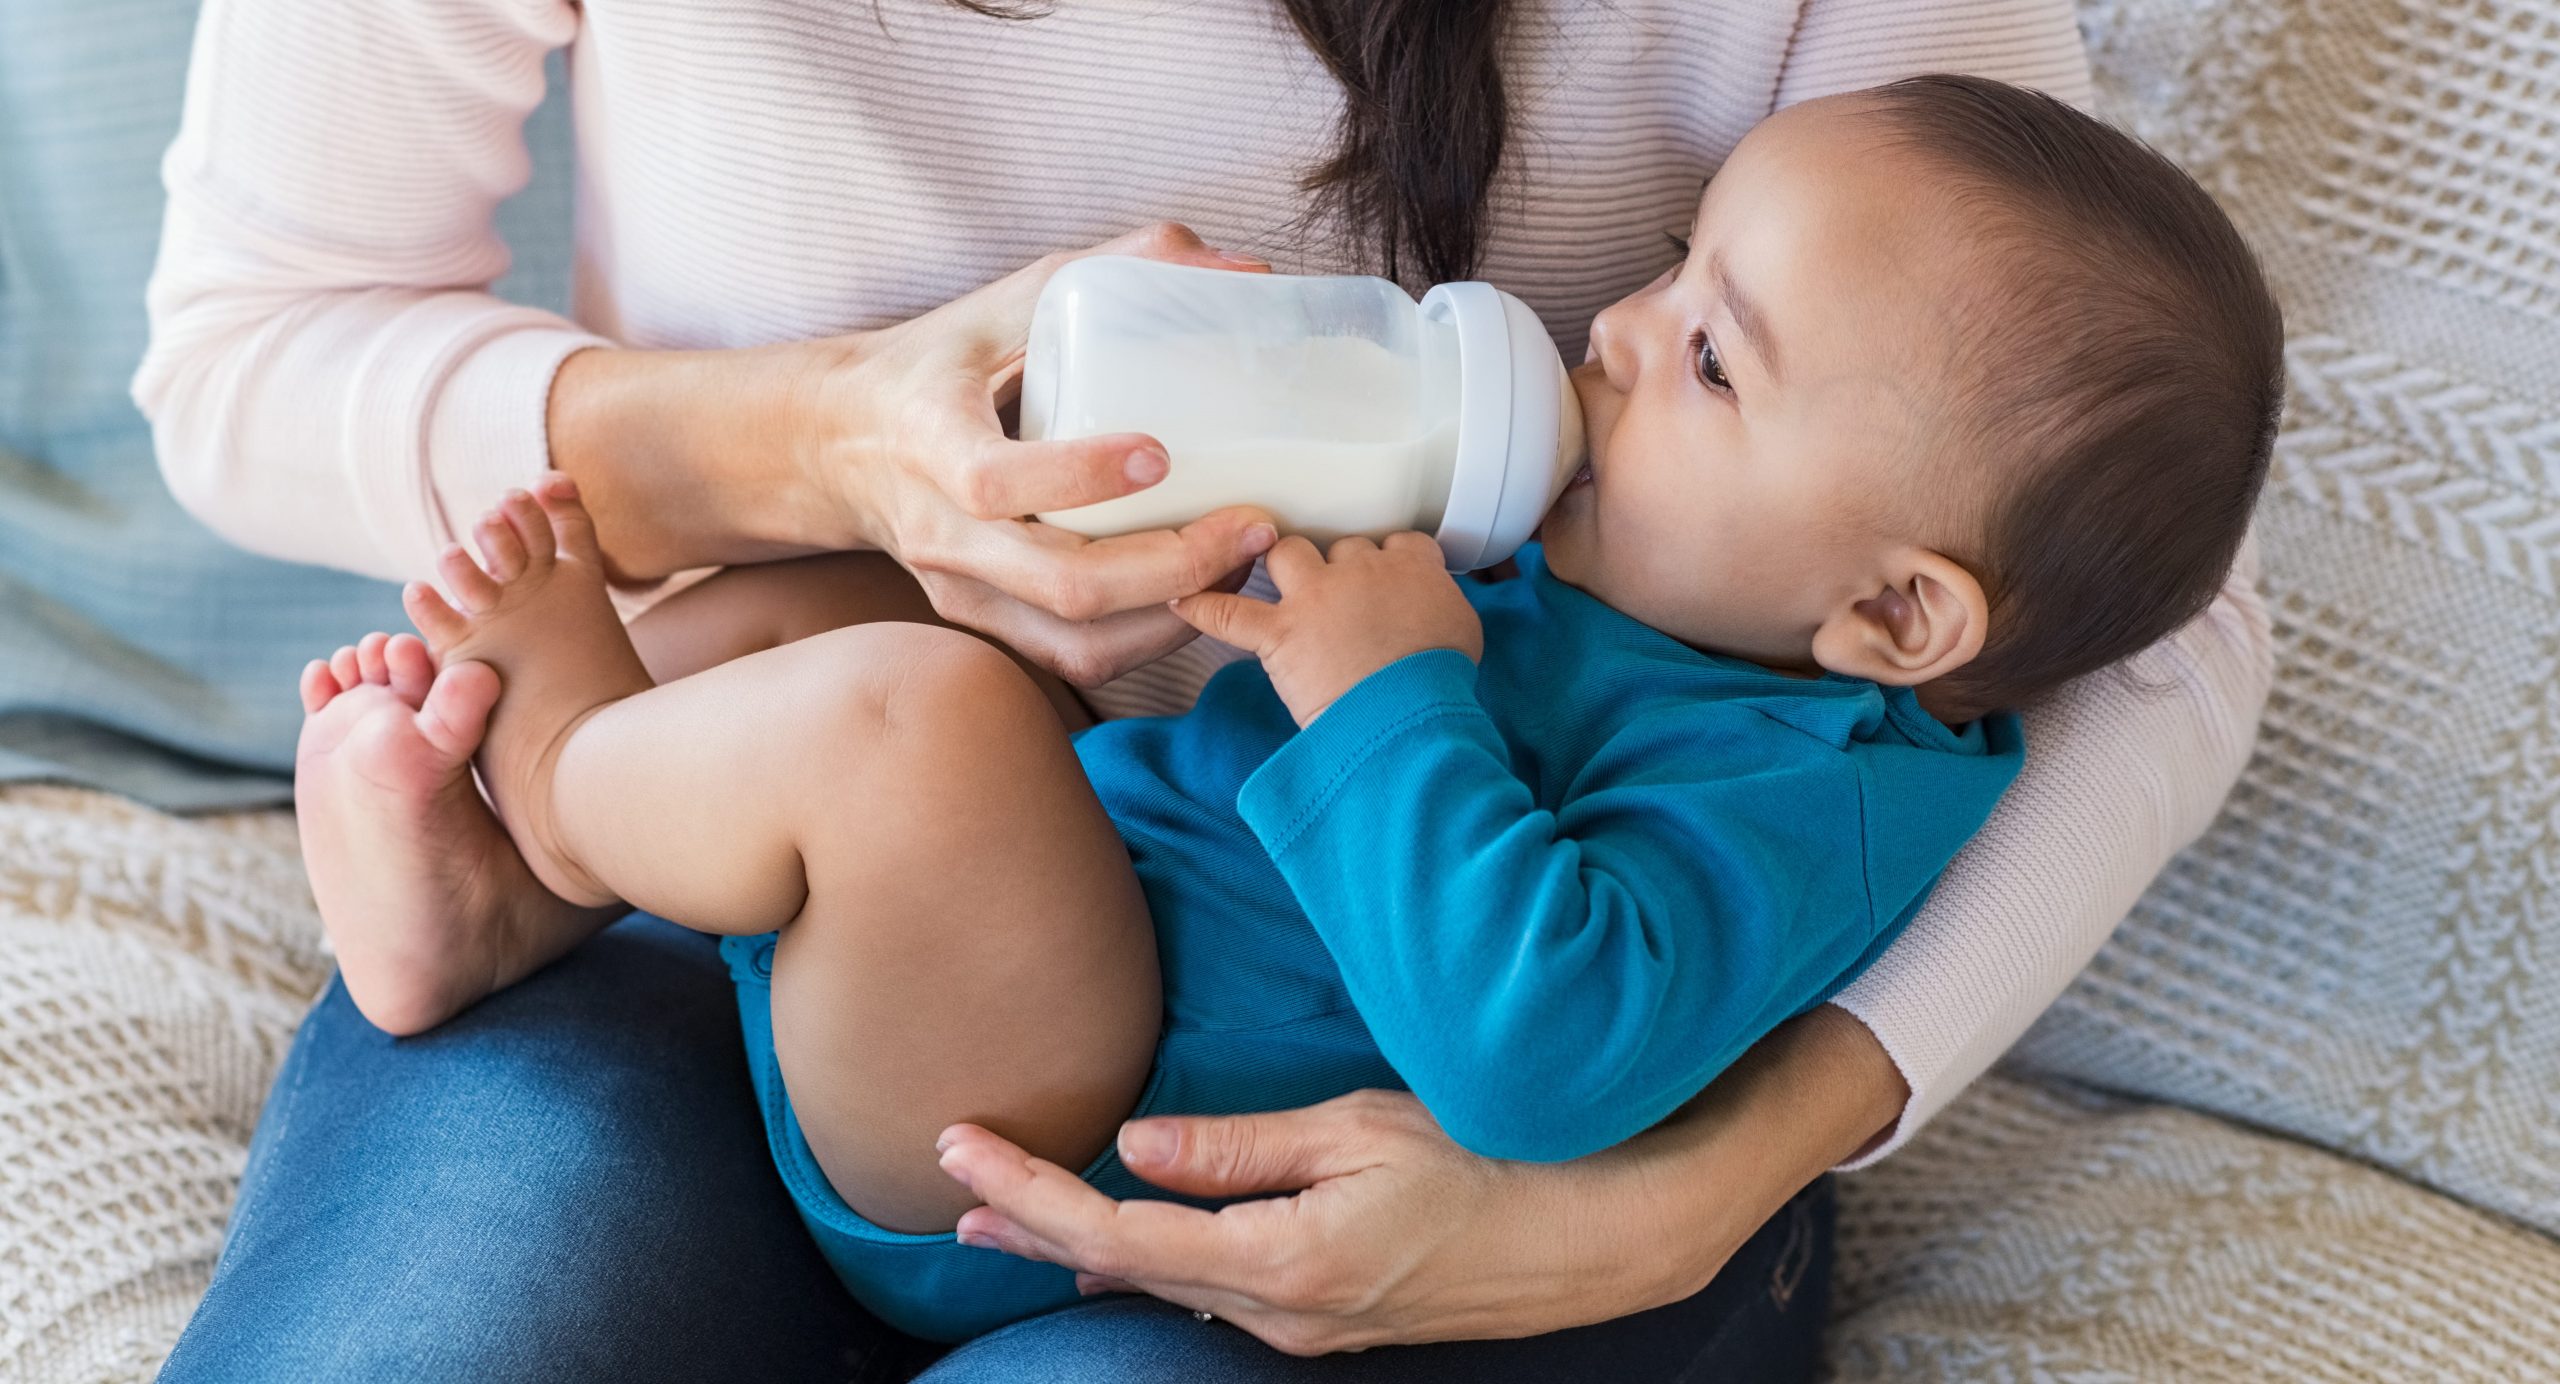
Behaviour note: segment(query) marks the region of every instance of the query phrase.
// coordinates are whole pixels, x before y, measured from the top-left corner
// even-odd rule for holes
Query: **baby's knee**
[[[824,667],[820,674],[831,713],[846,722],[838,727],[850,742],[914,744],[941,741],[981,743],[1019,724],[1032,712],[1054,734],[1054,718],[1037,686],[1006,653],[983,640],[949,628],[918,624],[877,624],[842,629],[808,641],[809,651]]]
[[[892,728],[910,734],[949,730],[964,734],[985,734],[990,726],[1010,725],[1016,716],[1034,708],[1046,713],[1045,703],[1027,674],[1001,649],[975,636],[937,626],[906,625],[893,627],[897,632],[881,662],[880,711]]]

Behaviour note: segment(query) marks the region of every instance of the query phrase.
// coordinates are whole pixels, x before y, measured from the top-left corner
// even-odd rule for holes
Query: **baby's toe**
[[[356,646],[359,674],[365,682],[377,685],[386,685],[390,679],[384,656],[384,651],[390,637],[381,631],[366,634]]]
[[[574,484],[565,474],[551,472],[537,484],[537,497],[562,554],[572,560],[601,566],[601,555],[589,514],[584,508]]]
[[[411,582],[404,586],[402,594],[403,605],[413,624],[431,645],[438,648],[448,647],[468,632],[468,621],[432,587],[424,583]]]
[[[363,681],[358,652],[355,646],[342,646],[331,656],[329,663],[333,675],[342,689],[351,689]]]
[[[486,663],[464,660],[438,672],[415,718],[419,733],[436,749],[460,762],[477,751],[500,685],[496,674]]]
[[[437,572],[458,608],[467,614],[482,614],[495,607],[501,594],[499,584],[479,567],[459,545],[450,545],[438,556]]]
[[[473,531],[475,543],[487,574],[499,582],[511,582],[527,570],[528,555],[508,517],[498,509],[481,516]]]
[[[336,679],[327,660],[315,659],[306,664],[299,681],[300,697],[306,714],[316,714],[343,689]]]
[[[548,568],[554,554],[554,538],[551,526],[533,496],[522,490],[510,490],[501,501],[501,513],[526,552],[530,569],[537,572]]]
[[[415,635],[401,634],[388,639],[384,654],[391,690],[405,703],[413,707],[421,705],[433,681],[437,662],[424,643]]]

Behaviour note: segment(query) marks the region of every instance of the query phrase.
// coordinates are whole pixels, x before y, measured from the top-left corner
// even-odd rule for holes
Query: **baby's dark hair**
[[[2227,216],[2193,179],[2151,147],[2052,97],[1985,79],[1933,74],[1868,92],[1894,138],[1946,180],[1947,192],[1992,214],[1993,229],[1968,248],[1991,290],[1959,329],[1969,390],[1951,404],[1955,438],[2000,470],[1972,523],[1973,551],[1953,553],[1984,584],[1992,618],[1983,653],[1935,687],[1950,708],[1972,713],[2021,706],[2160,640],[2211,604],[2237,555],[2268,468],[2282,402],[2282,319],[2253,254]]]

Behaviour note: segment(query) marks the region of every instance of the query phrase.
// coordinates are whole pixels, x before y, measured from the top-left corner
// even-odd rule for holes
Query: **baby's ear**
[[[1886,565],[1884,579],[1873,592],[1841,603],[1816,630],[1812,649],[1816,662],[1828,671],[1889,685],[1917,686],[1940,679],[1971,663],[1980,653],[1989,628],[1988,602],[1981,585],[1965,567],[1932,550],[1911,547],[1894,554]]]

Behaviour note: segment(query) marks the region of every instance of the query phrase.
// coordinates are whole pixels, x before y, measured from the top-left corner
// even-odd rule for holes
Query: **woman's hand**
[[[593,349],[573,354],[555,377],[548,412],[553,463],[580,484],[616,577],[649,580],[685,568],[853,549],[882,549],[916,574],[941,616],[991,634],[1072,682],[1091,687],[1195,637],[1165,603],[1210,588],[1249,565],[1277,538],[1267,517],[1245,508],[1217,512],[1182,528],[1092,541],[1022,519],[1142,490],[1166,474],[1162,445],[1140,433],[1027,443],[1007,437],[1002,414],[1017,396],[1032,309],[1050,275],[1083,254],[1118,253],[1245,272],[1268,270],[1261,261],[1218,254],[1185,228],[1167,223],[1130,233],[1076,254],[1053,254],[917,318],[890,327],[812,342],[744,349],[676,352]]]
[[[1124,1126],[1119,1151],[1131,1171],[1171,1191],[1214,1198],[1291,1191],[1206,1212],[1164,1201],[1112,1202],[1070,1173],[970,1124],[944,1133],[941,1165],[986,1203],[958,1223],[963,1240],[1075,1268],[1086,1291],[1137,1290],[1222,1317],[1284,1351],[1301,1355],[1439,1340],[1525,1336],[1614,1318],[1690,1296],[1805,1183],[1857,1151],[1894,1120],[1908,1093],[1889,1056],[1856,1018],[1828,1005],[1778,1028],[1672,1120],[1613,1150],[1565,1164],[1531,1164],[1482,1159],[1456,1146],[1409,1094],[1364,1091],[1304,1110],[1247,1116],[1143,1119]]]
[[[1094,540],[1021,520],[1021,516],[1099,502],[1146,488],[1166,475],[1168,457],[1157,440],[1135,433],[1030,443],[1007,438],[1000,412],[1017,398],[1032,310],[1049,277],[1074,258],[1111,252],[1229,270],[1268,271],[1265,263],[1213,252],[1186,228],[1166,222],[1073,254],[1054,254],[914,320],[849,340],[838,365],[816,378],[807,464],[822,483],[839,486],[865,545],[887,551],[916,574],[942,617],[990,633],[1079,686],[1095,685],[1184,643],[1193,631],[1164,607],[1247,567],[1275,541],[1268,517],[1244,508],[1217,512],[1177,530]]]

